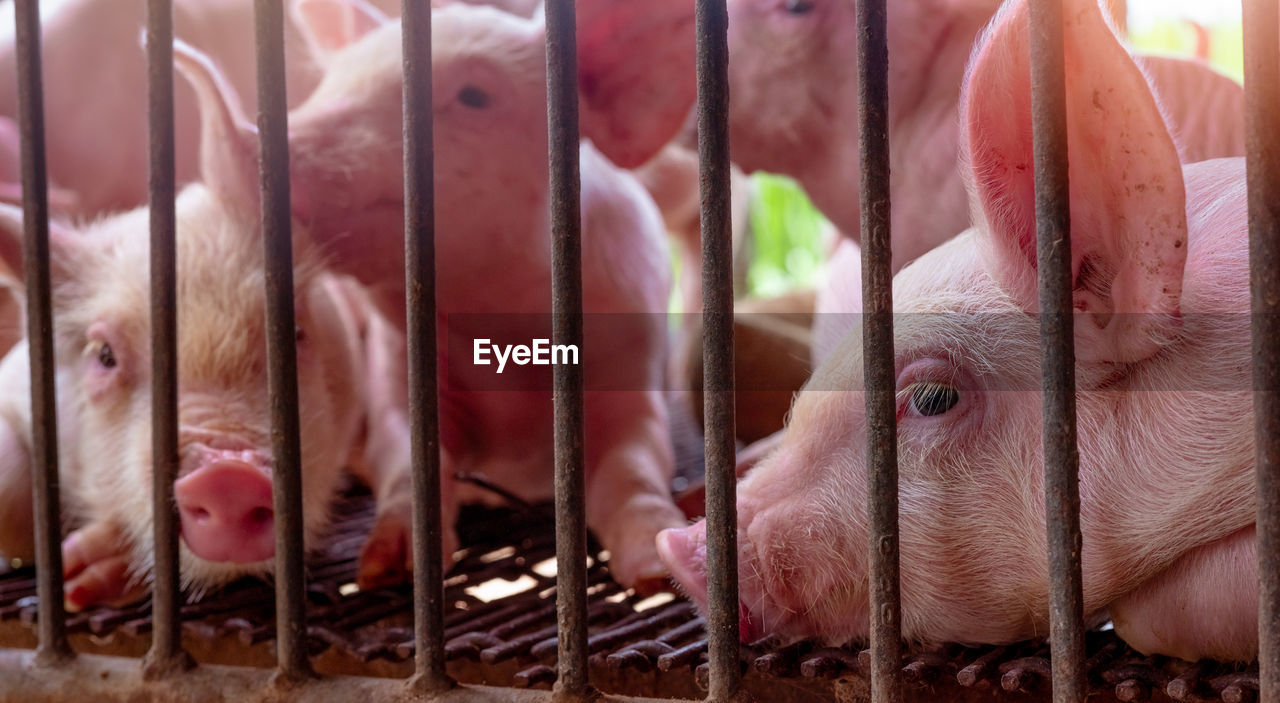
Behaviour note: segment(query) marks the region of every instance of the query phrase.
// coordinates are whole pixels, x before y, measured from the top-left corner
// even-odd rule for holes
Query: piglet
[[[1141,652],[1247,661],[1257,655],[1254,464],[1244,159],[1220,159],[1180,167],[1179,152],[1141,70],[1114,36],[1093,0],[1067,0],[1064,5],[1080,475],[1084,611],[1090,623],[1112,616],[1118,634]],[[893,280],[900,472],[903,635],[924,642],[1005,643],[1046,633],[1049,619],[1041,418],[1040,365],[1028,45],[1028,0],[1009,3],[979,45],[965,80],[961,127],[976,225],[901,270]],[[866,450],[861,335],[856,329],[821,366],[797,401],[782,446],[747,475],[738,492],[742,636],[813,637],[837,641],[864,638],[868,631]],[[662,556],[689,595],[706,605],[705,524],[660,534]]]
[[[474,360],[476,340],[504,338],[512,343],[550,337],[551,286],[544,32],[540,18],[528,19],[487,7],[456,4],[432,12],[437,283],[441,382],[440,396],[444,523],[451,526],[459,503],[493,498],[453,479],[457,473],[481,473],[527,501],[552,496],[552,417],[549,368],[526,368],[518,381]],[[585,379],[587,521],[612,553],[611,570],[622,583],[647,588],[666,580],[653,540],[658,530],[686,523],[669,494],[673,463],[666,406],[662,395],[669,271],[660,215],[640,184],[601,155],[601,150],[634,165],[655,153],[684,118],[682,110],[638,112],[657,79],[627,80],[641,73],[640,56],[623,53],[607,39],[626,36],[627,21],[645,19],[640,3],[590,0],[578,4],[583,75],[582,128],[600,148],[583,142],[580,151],[585,346],[579,351]],[[327,71],[316,91],[290,115],[294,211],[339,270],[360,277],[396,324],[403,326],[403,185],[401,167],[401,39],[399,22],[333,21],[345,11],[373,17],[372,8],[339,0],[300,0],[293,8],[307,32],[327,39]],[[205,155],[224,179],[253,188],[256,141],[226,85],[209,71],[200,92],[209,128]],[[385,529],[366,553],[377,556],[391,573],[408,563],[408,517]],[[368,579],[381,576],[371,560]]]
[[[263,249],[256,196],[207,169],[205,183],[186,187],[177,198],[179,473],[173,489],[181,525],[181,572],[184,585],[198,591],[243,575],[268,573],[274,554],[272,468],[267,393]],[[148,210],[138,209],[73,228],[52,224],[50,235],[62,493],[70,532],[62,544],[68,607],[74,611],[95,603],[126,601],[141,595],[152,561],[151,466],[151,378]],[[381,513],[407,511],[408,456],[399,431],[405,412],[379,385],[403,383],[403,370],[386,360],[404,359],[403,337],[375,314],[372,302],[354,281],[325,271],[321,251],[300,231],[294,249],[305,543],[313,545],[328,524],[328,509],[348,463],[373,490]],[[30,514],[30,492],[27,348],[24,341],[0,363],[6,393],[0,399],[1,499],[6,504],[0,527],[0,553],[29,559],[32,544],[20,518]],[[0,260],[7,281],[21,287],[22,213],[8,206],[0,208]],[[184,73],[208,75],[189,47],[178,46],[177,55]],[[371,397],[378,404],[376,422],[368,424]]]

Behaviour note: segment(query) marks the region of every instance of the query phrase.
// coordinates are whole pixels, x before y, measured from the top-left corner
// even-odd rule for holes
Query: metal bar
[[[39,640],[37,662],[50,664],[72,655],[66,636],[61,551],[60,487],[57,442],[55,371],[50,286],[49,221],[41,60],[41,28],[37,0],[15,0],[15,12],[24,229],[23,262],[27,296],[28,333],[31,375],[32,427],[31,467],[34,480],[34,525],[39,606]]]
[[[727,16],[726,0],[696,0],[697,120],[701,199],[700,219],[702,242],[704,406],[708,593],[709,609],[707,617],[710,701],[728,701],[738,697],[741,686],[735,458],[733,272],[730,169]]]
[[[546,0],[545,7],[552,252],[553,344],[583,346],[578,98],[575,4],[573,0]],[[588,682],[585,490],[583,379],[580,365],[561,364],[553,366],[555,489],[557,575],[558,675],[556,691],[564,697],[587,697],[592,693]]]
[[[1043,428],[1047,533],[1050,575],[1050,634],[1054,703],[1082,702],[1087,694],[1085,664],[1078,479],[1078,452],[1076,438],[1075,368],[1065,86],[1062,6],[1060,0],[1033,0],[1030,9],[1030,45],[1041,338],[1042,342]]]
[[[172,0],[147,0],[148,101],[150,152],[149,180],[152,381],[153,531],[154,538],[153,623],[152,645],[143,666],[149,677],[159,677],[189,668],[193,662],[181,647],[178,522],[172,487],[179,467],[178,442],[175,196],[175,162]]]
[[[429,693],[449,689],[454,684],[445,669],[443,610],[444,606],[438,393],[437,382],[435,231],[433,124],[431,62],[432,37],[430,0],[402,0],[403,113],[408,368],[411,451],[413,471],[413,512],[414,612],[416,655],[415,686]]]
[[[267,306],[268,372],[272,438],[276,550],[275,565],[278,674],[288,681],[312,676],[305,644],[305,585],[296,350],[296,325],[294,312],[286,85],[285,81],[283,7],[280,0],[255,0],[255,34],[261,158],[261,199]]]
[[[420,693],[406,688],[402,679],[377,677],[329,676],[314,684],[282,689],[270,685],[271,671],[251,667],[203,665],[183,676],[150,682],[139,676],[136,659],[95,655],[83,655],[59,667],[32,672],[33,653],[27,650],[0,650],[0,703],[24,703],[54,700],[90,700],[96,703],[135,703],[143,700],[155,703],[184,703],[194,700],[224,700],[242,703],[344,703],[352,701],[375,701],[379,703],[419,703],[424,700]],[[559,703],[560,699],[551,691],[467,685],[459,686],[426,699],[434,703]],[[609,695],[601,698],[599,703],[663,703],[660,699]]]
[[[1280,15],[1276,0],[1243,0],[1243,24],[1247,149],[1247,184],[1249,213],[1253,340],[1254,407],[1256,418],[1257,523],[1259,587],[1259,678],[1261,701],[1280,701],[1280,118]]]
[[[892,260],[889,181],[887,16],[885,0],[864,0],[858,3],[857,14],[859,97],[859,124],[861,184],[860,242],[863,248],[863,329],[865,398],[867,419],[868,542],[871,669],[870,673],[872,700],[876,703],[896,703],[902,700],[901,673],[901,609],[899,567],[898,482],[892,288]]]

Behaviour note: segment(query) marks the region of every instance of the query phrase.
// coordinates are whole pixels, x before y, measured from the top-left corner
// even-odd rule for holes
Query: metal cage
[[[446,672],[437,414],[430,1],[403,1],[405,236],[413,455],[414,675],[408,681],[350,676],[316,678],[306,648],[297,386],[295,363],[282,1],[255,1],[263,228],[267,257],[268,328],[277,548],[275,670],[193,664],[180,638],[177,525],[171,496],[177,468],[177,420],[172,12],[170,0],[148,0],[147,50],[149,69],[155,543],[152,645],[143,662],[74,653],[68,642],[63,605],[48,247],[49,209],[45,167],[38,0],[15,0],[21,113],[22,175],[32,386],[39,643],[36,651],[0,650],[0,700],[93,697],[98,700],[351,700],[372,695],[379,700],[502,701],[587,700],[595,696],[588,675],[588,579],[583,477],[583,379],[578,366],[557,366],[554,377],[556,608],[557,677],[554,692],[455,684]],[[1077,479],[1061,3],[1053,0],[1032,2],[1033,105],[1043,360],[1044,433],[1051,592],[1052,697],[1059,702],[1084,701],[1087,691]],[[745,699],[739,641],[734,456],[732,260],[730,247],[726,0],[697,0],[698,141],[702,191],[705,404],[709,595],[707,700],[723,703]],[[861,0],[858,5],[864,324],[867,399],[872,622],[868,671],[871,700],[886,703],[903,700],[898,559],[898,522],[888,179],[886,0]],[[1257,425],[1258,533],[1261,588],[1260,689],[1262,700],[1280,700],[1280,394],[1280,262],[1280,124],[1273,109],[1280,101],[1276,0],[1244,0],[1249,187]],[[579,344],[582,340],[576,58],[574,0],[546,0],[555,344]],[[964,669],[977,676],[991,661],[983,659]]]

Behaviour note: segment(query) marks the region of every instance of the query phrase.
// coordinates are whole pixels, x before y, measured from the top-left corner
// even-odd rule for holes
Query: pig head
[[[1252,559],[1254,504],[1247,247],[1243,159],[1216,160],[1185,167],[1143,74],[1112,33],[1093,0],[1064,2],[1079,437],[1084,609],[1091,622],[1113,614],[1119,635],[1144,652],[1247,660],[1256,655],[1257,584]],[[1027,1],[1003,9],[976,51],[966,77],[961,123],[976,226],[899,271],[894,281],[903,633],[909,640],[1005,643],[1047,633],[1049,617],[1040,396]],[[861,335],[856,329],[823,364],[798,399],[782,445],[743,480],[738,492],[742,636],[774,635],[846,641],[868,635],[865,428]],[[698,602],[705,602],[705,527],[701,524],[659,535],[659,549],[676,578]],[[1188,600],[1205,616],[1185,617]]]
[[[148,212],[141,208],[73,228],[51,224],[50,251],[63,496],[72,531],[63,543],[67,605],[75,610],[92,603],[132,598],[147,576],[152,559],[151,474],[151,374]],[[197,589],[270,569],[274,549],[271,452],[267,392],[263,256],[257,202],[195,184],[184,190],[177,199],[179,474],[174,489],[181,520],[183,582]],[[355,446],[362,413],[358,337],[340,307],[333,279],[321,270],[317,251],[301,236],[295,250],[295,311],[298,333],[298,376],[302,429],[305,538],[312,542],[327,523],[327,510],[343,467]],[[4,361],[2,374],[15,385],[4,396],[6,430],[23,433],[30,423],[25,417],[26,389],[26,346],[22,343]],[[0,255],[8,281],[21,286],[22,213],[6,205],[0,212]],[[30,485],[20,470],[3,472],[6,483]]]

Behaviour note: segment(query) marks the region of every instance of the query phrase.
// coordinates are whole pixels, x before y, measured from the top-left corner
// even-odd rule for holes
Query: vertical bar
[[[443,612],[444,602],[436,338],[435,209],[434,200],[432,83],[431,68],[432,45],[430,0],[402,0],[403,122],[405,197],[405,230],[409,404],[413,477],[413,510],[414,612],[416,655],[415,686],[426,692],[442,691],[453,685],[445,670]]]
[[[898,483],[892,285],[892,261],[889,178],[887,17],[885,0],[861,0],[857,7],[858,71],[860,86],[859,109],[861,228],[860,236],[863,249],[863,291],[864,301],[863,334],[867,424],[868,536],[871,672],[872,700],[876,703],[901,702],[901,613],[899,568]]]
[[[1280,701],[1280,118],[1280,15],[1276,0],[1243,0],[1243,14],[1247,152],[1247,183],[1249,212],[1254,368],[1254,407],[1256,418],[1257,521],[1259,588],[1259,624],[1260,700]]]
[[[579,148],[575,0],[546,0],[545,7],[552,248],[553,345],[582,345],[582,294]],[[584,698],[590,695],[587,662],[586,528],[585,524],[583,379],[580,365],[553,365],[555,490],[557,569],[558,676],[556,690],[559,696]]]
[[[72,654],[66,637],[61,550],[61,529],[52,317],[50,289],[49,222],[41,60],[41,28],[37,0],[14,1],[16,34],[24,237],[23,258],[27,294],[32,410],[32,467],[34,482],[34,526],[36,551],[39,634],[37,661],[53,663]]]
[[[1087,692],[1084,664],[1084,643],[1078,479],[1078,454],[1076,437],[1075,374],[1067,138],[1062,9],[1060,0],[1033,0],[1030,10],[1032,108],[1040,307],[1040,330],[1042,343],[1043,423],[1047,531],[1050,575],[1050,639],[1052,658],[1053,700],[1057,703],[1082,702]]]
[[[280,0],[255,0],[255,35],[261,159],[261,199],[267,309],[268,372],[272,438],[276,548],[275,565],[278,675],[287,680],[303,679],[312,674],[305,643],[304,561],[296,348],[296,326],[294,314],[286,83],[285,78],[283,40],[283,7]]]
[[[708,700],[722,702],[737,698],[741,684],[735,456],[733,285],[728,120],[729,98],[728,86],[727,11],[725,0],[696,0],[697,67],[697,119],[700,178],[704,313],[703,339],[708,593],[709,681]]]
[[[180,604],[178,522],[172,489],[179,465],[178,436],[176,296],[175,173],[172,0],[147,0],[147,48],[148,67],[150,260],[152,379],[153,534],[154,544],[153,611],[152,645],[144,663],[144,674],[153,679],[190,668],[192,662],[181,646],[179,612]]]

